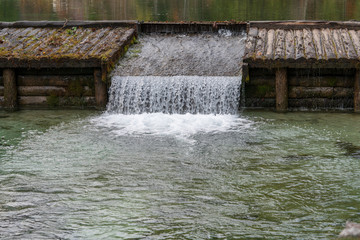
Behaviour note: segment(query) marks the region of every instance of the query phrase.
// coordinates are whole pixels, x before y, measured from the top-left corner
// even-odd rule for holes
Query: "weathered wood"
[[[315,48],[313,41],[312,32],[311,33],[310,29],[303,29],[304,43],[305,54],[306,58],[311,59],[315,59],[317,58]]]
[[[287,69],[283,68],[281,68],[276,70],[276,111],[281,112],[283,112],[287,111],[288,103],[288,98]]]
[[[4,96],[4,87],[2,86],[0,86],[0,96]]]
[[[286,32],[285,42],[286,48],[286,59],[294,59],[295,57],[295,39],[294,32],[291,30],[287,31]]]
[[[246,83],[247,85],[252,86],[266,85],[270,86],[275,87],[275,75],[273,76],[266,76],[260,77],[250,76],[250,81]]]
[[[14,110],[17,108],[17,92],[16,81],[16,77],[14,69],[4,69],[3,71],[4,91],[4,107],[5,109]]]
[[[277,29],[275,35],[276,33],[276,41],[274,47],[275,45],[274,59],[285,59],[285,48],[286,50],[285,41],[285,31],[280,29]]]
[[[338,58],[348,58],[344,47],[342,43],[340,30],[336,29],[332,29],[331,31],[332,33],[334,44],[336,48],[336,53]]]
[[[66,92],[66,88],[62,87],[48,86],[18,86],[18,95],[21,96],[52,96],[50,95],[59,96],[64,96]]]
[[[245,89],[245,96],[248,98],[275,98],[276,96],[275,86],[265,85],[257,85],[259,86],[251,85],[247,85]]]
[[[360,69],[357,69],[356,71],[354,83],[354,112],[359,113],[360,113]]]
[[[320,87],[312,87],[294,86],[290,86],[289,89],[289,99],[292,98],[345,98],[352,97],[353,93],[353,88],[348,88]]]
[[[252,54],[254,54],[256,43],[256,38],[258,31],[258,29],[256,28],[250,28],[246,41],[245,48],[245,55],[248,57],[256,57]]]
[[[274,54],[274,50],[275,36],[276,38],[275,31],[272,29],[271,28],[268,32],[266,40],[265,54],[264,54],[267,59],[273,59]]]
[[[57,102],[56,106],[60,106],[65,107],[63,106],[78,107],[85,107],[83,106],[94,107],[95,105],[95,98],[93,97],[56,97]],[[23,109],[25,105],[26,106],[48,106],[52,104],[49,100],[50,100],[48,96],[19,96],[19,104]]]
[[[360,38],[356,31],[354,30],[349,30],[349,34],[353,44],[355,50],[357,55],[357,58],[360,58]]]
[[[247,98],[246,96],[245,103],[245,107],[250,108],[275,108],[276,104],[276,99],[274,98]]]
[[[43,76],[47,77],[56,76],[84,76],[91,75],[91,78],[93,78],[93,68],[59,68],[44,68],[38,69],[30,68],[19,68],[18,70],[17,68],[18,77],[23,76],[30,76],[32,75],[34,77],[38,76],[39,77]]]
[[[348,111],[348,110],[353,108],[353,101],[351,98],[345,99],[338,98],[333,99],[325,98],[304,98],[300,99],[290,99],[288,100],[289,104],[289,108],[293,109],[308,110],[316,111],[327,110],[332,109],[330,110]]]
[[[102,73],[100,69],[95,69],[94,72],[94,76],[95,94],[96,104],[97,108],[102,109],[103,109],[106,107],[107,101],[107,87],[105,82],[103,81],[102,80]]]
[[[78,75],[80,76],[72,75],[45,75],[41,76],[33,75],[19,75],[17,78],[17,84],[20,86],[53,86],[64,87],[68,86],[71,82],[78,82],[82,85],[89,85],[89,86],[93,85],[94,79],[93,75]]]
[[[353,77],[347,76],[288,76],[289,82],[288,81],[289,86],[293,86],[312,87],[335,87],[352,88],[353,86]]]
[[[26,28],[30,27],[43,28],[61,28],[68,27],[66,28],[77,27],[96,28],[113,27],[135,27],[138,23],[138,21],[127,20],[123,21],[110,21],[106,20],[100,21],[79,21],[73,20],[75,21],[69,20],[71,21],[65,20],[67,21],[29,21],[7,22],[0,22],[0,28]]]
[[[321,39],[321,33],[319,29],[313,29],[312,32],[313,38],[316,54],[318,60],[324,59],[325,57],[323,46]]]
[[[267,34],[267,30],[265,29],[260,29],[259,32],[258,36],[256,40],[255,54],[256,56],[254,57],[261,59],[264,57],[265,48],[266,44]]]
[[[295,52],[295,58],[296,60],[300,59],[304,59],[306,58],[305,53],[304,42],[303,31],[301,30],[295,30],[295,47],[296,45]]]
[[[349,33],[347,29],[340,29],[341,36],[342,38],[342,42],[348,57],[351,58],[356,58],[358,57],[355,49],[351,39]]]
[[[301,20],[301,21],[296,20],[292,21],[286,20],[288,21],[250,21],[249,24],[250,27],[264,28],[269,29],[269,28],[273,29],[296,30],[300,30],[305,28],[312,29],[330,28],[335,29],[340,29],[344,28],[358,30],[360,29],[360,22],[354,21],[305,21]]]
[[[330,59],[337,58],[336,51],[334,43],[330,29],[323,29],[321,32],[321,40],[325,54],[325,59]]]

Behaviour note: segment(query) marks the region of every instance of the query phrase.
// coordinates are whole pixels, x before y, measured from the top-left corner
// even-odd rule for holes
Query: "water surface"
[[[360,2],[356,0],[103,0],[99,1],[87,0],[0,0],[0,21],[33,20],[62,20],[66,19],[79,20],[133,20],[156,21],[197,21],[252,20],[297,20],[301,19],[312,20],[350,20],[355,19],[360,20]]]
[[[1,113],[0,178],[0,235],[1,239],[178,239],[254,239],[258,238],[315,239],[334,239],[342,229],[346,220],[360,221],[359,200],[360,172],[359,168],[360,116],[353,114],[317,113],[297,113],[277,114],[270,112],[246,112],[236,115],[189,115],[141,114],[137,115],[101,114],[94,112],[73,111],[71,115],[65,111],[23,111],[14,113]]]

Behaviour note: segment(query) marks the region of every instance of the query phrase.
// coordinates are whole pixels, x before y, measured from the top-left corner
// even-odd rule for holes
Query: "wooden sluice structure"
[[[246,31],[246,23],[242,22],[180,22],[174,23],[123,21],[86,21],[52,22],[44,21],[36,22],[22,22],[0,23],[0,109],[69,107],[74,108],[95,108],[103,109],[107,103],[107,93],[110,82],[108,78],[109,74],[115,65],[131,44],[135,42],[138,33],[176,34],[191,33],[217,32],[220,28],[242,33]]]
[[[38,108],[61,107],[74,107],[78,108],[91,107],[104,108],[107,102],[107,75],[130,44],[136,39],[136,22],[113,22],[101,21],[99,22],[26,22],[0,23],[0,105],[5,109],[15,109],[19,107],[34,107]]]
[[[243,69],[243,105],[248,108],[273,108],[280,112],[291,110],[353,110],[360,113],[360,22],[297,22],[249,22]]]

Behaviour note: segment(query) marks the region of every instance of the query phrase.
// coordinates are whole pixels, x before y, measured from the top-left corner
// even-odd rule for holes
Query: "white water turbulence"
[[[117,76],[112,78],[108,107],[108,113],[132,114],[151,113],[180,114],[190,113],[193,114],[236,114],[239,107],[241,77],[199,76]]]

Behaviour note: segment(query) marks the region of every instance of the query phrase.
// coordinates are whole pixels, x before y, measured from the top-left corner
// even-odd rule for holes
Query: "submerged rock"
[[[349,142],[344,142],[338,141],[336,144],[338,147],[346,151],[346,155],[357,158],[360,158],[360,147],[353,144]]]
[[[339,235],[340,238],[353,238],[360,239],[360,224],[348,221],[346,222],[346,226],[345,228]]]

